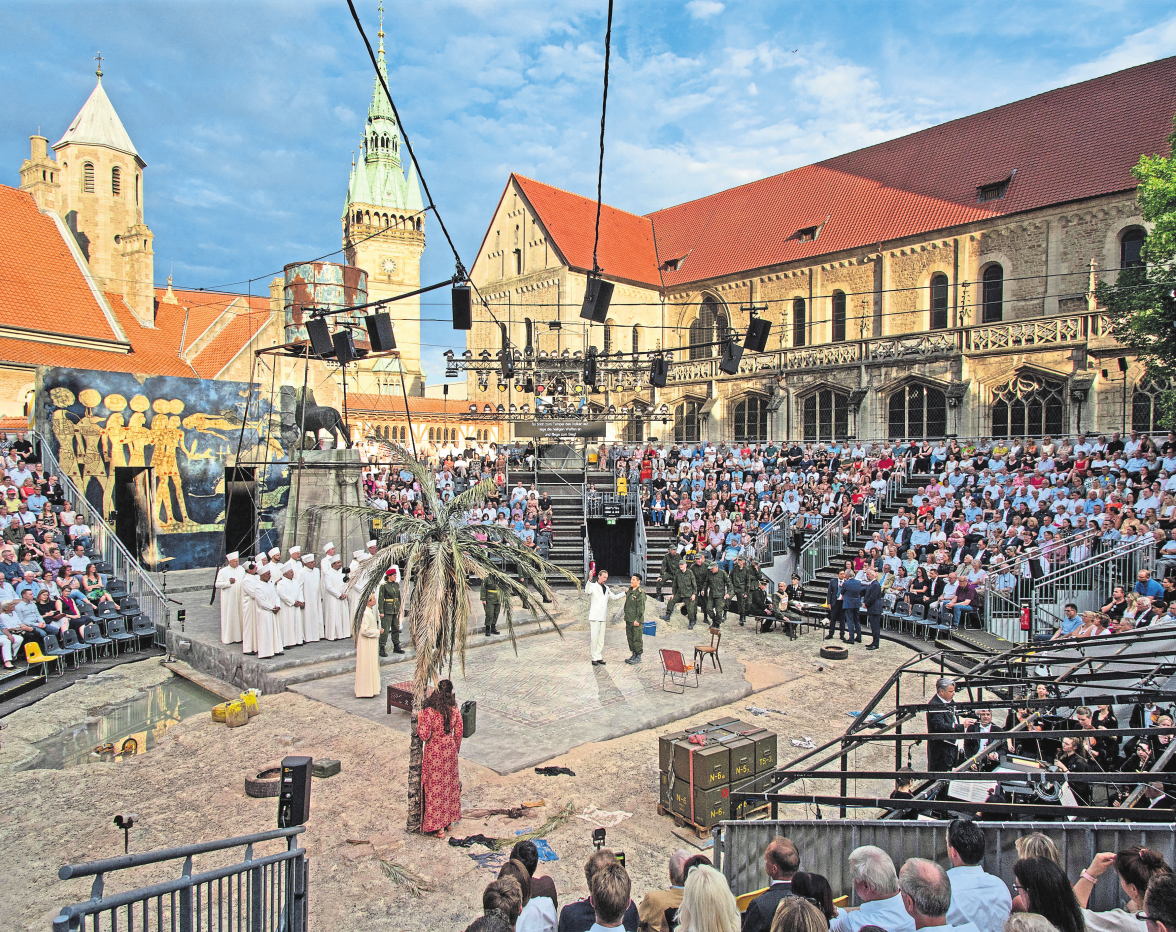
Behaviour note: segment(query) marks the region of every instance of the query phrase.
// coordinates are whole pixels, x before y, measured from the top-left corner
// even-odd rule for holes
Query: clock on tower
[[[381,267],[384,274],[389,277],[393,277],[396,273],[398,268],[397,262],[395,258],[388,257],[382,260]]]

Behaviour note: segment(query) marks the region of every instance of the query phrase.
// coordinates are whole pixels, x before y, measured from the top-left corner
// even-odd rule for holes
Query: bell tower
[[[368,301],[399,295],[420,288],[420,261],[425,245],[423,202],[414,166],[410,162],[406,178],[401,159],[402,139],[393,109],[380,80],[376,77],[357,164],[353,159],[342,226],[345,261],[368,272]],[[420,359],[420,301],[416,296],[385,306],[393,325],[409,394],[423,394],[424,377]],[[380,22],[377,64],[379,75],[388,82],[384,44],[383,1],[379,7]],[[399,369],[391,359],[374,362],[377,382],[394,373],[398,392]]]

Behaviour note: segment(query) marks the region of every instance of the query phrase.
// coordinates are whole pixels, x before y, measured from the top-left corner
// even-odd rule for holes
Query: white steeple
[[[141,167],[145,166],[104,90],[102,83],[102,70],[96,72],[98,80],[95,88],[62,137],[53,147],[56,151],[70,144],[94,145],[103,146],[133,156]]]

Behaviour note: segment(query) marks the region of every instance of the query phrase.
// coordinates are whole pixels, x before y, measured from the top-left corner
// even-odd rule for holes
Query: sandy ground
[[[231,730],[200,715],[172,727],[152,752],[119,764],[98,764],[61,771],[11,769],[32,755],[28,745],[170,676],[155,658],[90,678],[4,719],[0,764],[6,797],[24,802],[0,811],[0,844],[6,852],[6,880],[0,887],[0,928],[44,931],[61,905],[89,898],[89,881],[57,881],[61,864],[122,854],[122,832],[111,823],[115,813],[135,812],[140,819],[131,836],[132,852],[268,830],[276,825],[276,801],[246,798],[242,779],[292,753],[341,760],[343,772],[328,780],[314,780],[311,819],[303,839],[310,854],[311,928],[338,930],[461,930],[480,914],[481,892],[492,877],[459,848],[404,832],[408,739],[388,729],[292,693],[262,698],[263,713],[244,727]],[[633,813],[607,834],[610,848],[626,851],[635,901],[648,889],[664,886],[666,857],[683,843],[672,833],[673,821],[657,815],[657,735],[676,729],[660,728],[581,747],[549,763],[570,767],[578,776],[542,777],[529,770],[503,777],[475,764],[461,762],[465,808],[517,806],[525,800],[547,800],[532,818],[466,820],[454,826],[455,835],[513,836],[520,827],[536,827],[566,804]],[[732,715],[778,730],[783,761],[799,754],[789,739],[811,736],[818,744],[841,733],[849,722],[846,711],[859,709],[910,652],[889,642],[872,654],[856,646],[849,662],[818,662],[816,633],[791,643],[778,633],[763,635],[728,624],[724,646],[746,664],[750,681],[768,664],[789,674],[788,683],[682,721],[679,726]],[[560,859],[539,867],[555,879],[562,904],[586,895],[582,866],[591,851],[592,824],[574,818],[546,836]],[[380,858],[400,864],[425,877],[436,892],[417,899],[383,873]],[[108,877],[106,893],[176,876],[179,867],[138,870],[131,879]],[[881,750],[856,766],[884,766],[891,752]],[[195,864],[197,872],[230,861],[204,855]],[[753,718],[748,705],[781,711]]]

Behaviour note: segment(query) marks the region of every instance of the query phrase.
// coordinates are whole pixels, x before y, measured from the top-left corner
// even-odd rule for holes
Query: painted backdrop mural
[[[225,520],[225,467],[252,469],[256,479],[259,547],[280,546],[289,484],[288,458],[283,448],[282,413],[245,383],[168,377],[140,377],[127,373],[44,368],[38,372],[36,424],[58,460],[60,470],[104,516],[120,513],[124,523],[115,522],[120,538],[127,544],[126,513],[134,513],[140,526],[132,534],[140,559],[151,568],[182,569],[213,565],[220,561]]]

